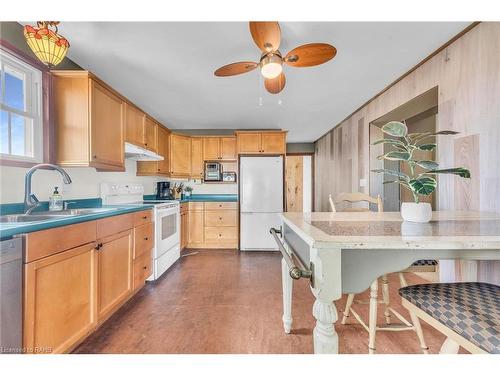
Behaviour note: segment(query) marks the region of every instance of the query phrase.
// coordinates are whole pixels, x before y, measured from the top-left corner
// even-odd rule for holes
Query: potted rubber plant
[[[429,222],[432,216],[432,209],[430,203],[420,201],[420,196],[429,196],[435,191],[437,186],[436,175],[441,174],[450,174],[465,178],[470,178],[470,171],[462,167],[439,169],[439,165],[436,161],[430,160],[419,160],[414,155],[417,150],[428,151],[433,151],[436,147],[436,143],[429,142],[429,138],[442,135],[453,135],[458,134],[458,132],[447,130],[435,132],[413,133],[408,133],[408,128],[404,122],[391,121],[384,125],[381,130],[390,137],[379,140],[373,143],[373,145],[382,144],[388,144],[393,150],[385,153],[377,157],[380,161],[381,159],[397,161],[407,164],[409,173],[404,173],[400,170],[382,169],[376,169],[371,171],[375,173],[383,173],[394,178],[389,181],[384,181],[384,184],[396,183],[407,189],[412,193],[414,202],[402,202],[401,211],[402,218],[406,221],[424,223]]]

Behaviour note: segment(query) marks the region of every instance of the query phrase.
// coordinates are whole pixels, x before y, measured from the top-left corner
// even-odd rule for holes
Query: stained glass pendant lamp
[[[70,46],[68,40],[58,34],[58,30],[57,25],[60,23],[57,21],[37,21],[37,28],[29,25],[24,26],[24,35],[27,41],[27,43],[36,56],[40,60],[50,68],[57,66],[64,58]]]

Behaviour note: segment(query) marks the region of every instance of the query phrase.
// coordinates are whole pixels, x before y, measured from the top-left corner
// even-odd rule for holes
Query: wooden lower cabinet
[[[151,266],[153,242],[149,238],[153,233],[150,210],[140,212],[115,216],[109,218],[35,232],[25,235],[26,255],[24,269],[24,293],[23,345],[28,353],[62,353],[70,351],[101,324],[142,286],[151,273]],[[135,233],[141,236],[135,242]],[[41,246],[44,251],[34,251]],[[64,231],[63,238],[60,230]]]
[[[189,235],[189,211],[187,210],[183,211],[181,208],[180,217],[181,228],[180,239],[180,248],[181,250],[187,247],[188,243]]]
[[[189,227],[189,234],[187,247],[194,248],[207,248],[234,249],[238,248],[238,206],[237,202],[189,202],[189,217],[188,221]]]
[[[105,238],[99,241],[100,248],[98,251],[98,318],[102,319],[115,310],[127,299],[132,291],[132,267],[133,245],[133,232],[131,229]]]
[[[88,334],[97,325],[97,295],[95,291],[97,283],[97,261],[95,243],[91,243],[57,254],[25,264],[24,308],[24,343],[27,353],[62,353],[77,343],[80,339]]]

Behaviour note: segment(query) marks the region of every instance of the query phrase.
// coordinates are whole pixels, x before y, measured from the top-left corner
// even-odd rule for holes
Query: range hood
[[[164,160],[163,156],[161,156],[153,152],[132,144],[125,142],[125,158],[138,161],[155,161]]]

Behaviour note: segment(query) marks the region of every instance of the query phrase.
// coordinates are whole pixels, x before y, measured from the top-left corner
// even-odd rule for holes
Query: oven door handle
[[[312,271],[306,268],[298,257],[294,255],[293,248],[289,245],[292,254],[288,253],[278,235],[282,233],[282,231],[274,228],[270,228],[270,232],[273,236],[283,257],[289,269],[289,274],[291,278],[296,280],[301,278],[305,278],[312,279]],[[294,258],[297,260],[298,266],[295,263]]]

